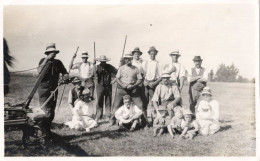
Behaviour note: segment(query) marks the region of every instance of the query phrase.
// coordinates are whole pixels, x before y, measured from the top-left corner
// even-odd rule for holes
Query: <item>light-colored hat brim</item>
[[[81,58],[87,57],[88,58],[90,56],[84,55],[80,57],[83,57]]]
[[[57,54],[61,51],[57,50],[47,50],[46,49],[45,54],[48,54],[54,52]]]
[[[208,92],[202,92],[201,95],[206,94],[208,94],[212,96],[212,93]]]
[[[168,78],[172,77],[168,74],[162,74],[162,76],[160,77],[164,78]]]
[[[96,61],[102,62],[106,62],[112,60],[109,58],[103,59],[97,58]]]

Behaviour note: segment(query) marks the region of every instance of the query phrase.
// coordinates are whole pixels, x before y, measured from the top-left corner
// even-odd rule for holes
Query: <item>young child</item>
[[[174,138],[174,135],[177,133],[181,134],[182,130],[181,129],[181,124],[183,117],[183,112],[182,107],[178,106],[174,108],[174,110],[175,116],[171,119],[170,123],[167,127],[170,135],[171,135],[172,138]]]
[[[157,132],[158,132],[158,136],[162,135],[165,132],[170,121],[170,116],[167,115],[167,108],[165,106],[161,105],[158,108],[159,113],[157,115],[153,123],[154,131],[154,132],[153,136],[155,137],[157,136]],[[158,131],[159,129],[159,133]]]
[[[82,90],[81,82],[80,78],[76,77],[75,78],[73,81],[74,88],[70,90],[68,100],[68,102],[72,111],[72,120],[65,123],[65,125],[69,126],[72,129],[81,130],[79,129],[84,129],[87,131],[85,132],[89,132],[95,127],[97,127],[97,122],[91,117],[92,115],[90,111],[90,108],[93,107],[93,101],[91,101],[91,97],[88,90],[83,90],[84,88],[84,86]]]
[[[192,139],[196,136],[199,130],[199,126],[197,122],[194,120],[194,116],[192,112],[190,110],[186,109],[183,113],[184,117],[184,120],[183,118],[181,124],[182,132],[180,136],[180,139],[182,139],[182,138],[191,140]]]
[[[211,89],[208,87],[204,87],[204,88],[201,94],[202,98],[203,99],[199,102],[196,113],[196,118],[198,123],[200,127],[199,133],[203,135],[211,135],[215,133],[220,129],[219,118],[219,105],[217,101],[213,99],[212,100],[212,96]]]

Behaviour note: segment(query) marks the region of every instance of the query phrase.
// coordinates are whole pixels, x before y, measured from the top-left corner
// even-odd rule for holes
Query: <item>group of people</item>
[[[82,62],[71,64],[70,69],[79,69],[79,77],[75,77],[73,81],[74,88],[69,91],[68,102],[73,115],[72,120],[66,123],[70,128],[77,129],[84,128],[88,133],[93,128],[97,127],[100,119],[104,117],[108,117],[111,126],[117,124],[120,129],[126,129],[133,131],[139,127],[147,128],[154,127],[154,137],[162,134],[167,131],[173,138],[176,133],[180,133],[180,138],[192,139],[198,133],[205,135],[213,134],[220,129],[219,120],[219,106],[217,101],[212,98],[212,94],[210,89],[207,85],[208,74],[206,69],[201,66],[203,60],[199,56],[195,56],[193,60],[195,67],[190,70],[185,71],[183,64],[178,61],[180,55],[179,51],[172,51],[169,55],[172,60],[170,64],[162,65],[156,58],[159,51],[153,46],[148,49],[149,60],[145,61],[141,59],[142,51],[137,47],[132,51],[123,56],[121,66],[117,69],[112,65],[107,63],[110,59],[103,54],[92,63],[88,61],[89,56],[87,52],[81,54]],[[46,57],[40,60],[38,71],[41,72],[45,64],[50,61],[51,65],[38,88],[40,104],[44,103],[58,85],[58,78],[61,73],[63,77],[68,78],[68,73],[61,61],[54,58],[59,52],[54,43],[48,45],[45,52]],[[42,125],[46,130],[50,132],[50,126],[54,116],[57,97],[52,97],[48,102],[43,109],[48,117]],[[189,83],[189,107],[183,107],[183,102],[181,95],[186,76]],[[96,100],[96,114],[94,118],[89,111],[94,107],[93,100]],[[117,85],[115,91],[112,92],[112,78],[114,74]],[[148,118],[148,110],[150,106],[150,121]],[[112,93],[114,93],[114,100],[112,105]],[[101,63],[96,65],[96,61]],[[103,111],[105,103],[105,113]],[[55,96],[59,93],[56,91]]]

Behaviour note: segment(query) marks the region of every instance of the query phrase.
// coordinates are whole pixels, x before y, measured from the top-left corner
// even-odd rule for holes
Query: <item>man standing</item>
[[[92,100],[94,100],[94,84],[93,67],[93,63],[89,62],[88,59],[89,57],[88,52],[83,52],[81,58],[82,58],[82,62],[77,63],[72,65],[71,68],[72,70],[77,69],[79,70],[79,74],[82,80],[82,86],[90,90],[90,95]]]
[[[168,65],[170,76],[171,74],[170,81],[171,81],[177,85],[181,93],[184,84],[185,70],[182,64],[178,62],[178,60],[181,55],[180,55],[178,50],[176,50],[174,51],[169,54],[172,60],[173,61],[169,64]]]
[[[189,92],[190,110],[194,113],[195,111],[195,107],[202,91],[203,89],[207,84],[208,77],[208,73],[206,69],[202,67],[201,66],[203,59],[202,60],[200,56],[195,56],[193,59],[195,66],[196,67],[192,68],[191,69],[188,73],[187,81],[189,82]]]
[[[46,48],[45,54],[47,55],[46,57],[41,59],[39,63],[38,71],[39,75],[42,71],[46,63],[50,61],[52,63],[51,64],[45,75],[42,80],[38,88],[39,99],[40,105],[43,105],[52,93],[58,86],[59,75],[61,74],[65,77],[64,78],[68,77],[68,73],[66,69],[61,61],[57,59],[55,59],[57,53],[58,55],[59,51],[60,50],[56,50],[56,48],[55,43],[50,43]],[[55,109],[57,100],[58,92],[57,90],[54,94],[54,95],[43,108],[43,110],[46,114],[46,116],[44,120],[40,123],[40,125],[43,131],[46,135],[45,139],[49,136],[50,132],[51,124],[54,118],[55,114]]]
[[[156,48],[152,46],[148,51],[150,58],[148,61],[143,62],[142,66],[144,73],[144,83],[143,83],[145,87],[145,93],[146,101],[148,101],[144,104],[147,105],[150,103],[150,105],[153,109],[153,105],[151,102],[156,86],[158,85],[161,80],[160,74],[161,74],[160,66],[158,61],[156,60],[156,56],[158,52],[158,51]],[[147,110],[147,107],[146,108]]]
[[[154,107],[153,111],[157,113],[157,114],[159,113],[158,109],[159,105],[163,105],[167,107],[168,112],[171,118],[173,117],[174,113],[174,109],[178,104],[181,98],[180,95],[180,93],[177,86],[175,85],[170,84],[169,80],[171,76],[167,73],[163,73],[161,77],[162,77],[162,81],[161,82],[156,88],[152,99]]]
[[[105,99],[105,106],[106,112],[107,117],[110,117],[111,113],[112,92],[112,88],[111,79],[112,74],[116,75],[117,71],[117,69],[113,66],[109,64],[105,63],[110,60],[110,59],[105,56],[106,55],[101,55],[100,58],[98,58],[95,60],[100,62],[100,63],[96,68],[94,72],[95,80],[96,92],[97,96],[96,113],[96,120],[98,123],[98,120],[102,118],[103,114],[103,104]]]
[[[116,120],[114,115],[118,108],[123,105],[123,96],[126,95],[130,95],[135,105],[142,110],[143,109],[143,105],[142,101],[140,97],[140,90],[139,86],[142,81],[142,77],[140,72],[138,68],[137,67],[132,65],[132,62],[133,58],[132,53],[128,54],[125,54],[123,58],[124,58],[125,64],[119,68],[116,76],[116,80],[118,84],[118,88],[116,94],[115,94],[113,110],[111,119],[110,120],[110,124],[113,125],[115,124]]]

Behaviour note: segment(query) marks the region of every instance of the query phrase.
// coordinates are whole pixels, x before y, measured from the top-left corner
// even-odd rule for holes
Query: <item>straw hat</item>
[[[171,55],[175,55],[182,56],[179,54],[179,50],[176,50],[168,54],[171,56]]]
[[[97,58],[96,61],[102,62],[106,62],[111,60],[111,59],[106,57],[105,55],[101,55],[100,58]]]
[[[202,91],[201,95],[206,94],[208,94],[212,96],[212,93],[210,87],[206,86],[208,87],[204,87]]]
[[[203,61],[203,58],[202,60],[200,56],[195,56],[193,59],[193,61]]]
[[[51,43],[47,45],[45,53],[47,55],[53,52],[55,52],[57,54],[61,51],[57,50],[56,51],[56,47],[55,43]]]
[[[81,79],[79,77],[75,77],[72,82],[73,84],[81,82]]]
[[[135,51],[136,52],[140,53],[141,56],[142,54],[142,53],[139,48],[140,47],[136,47],[132,52],[133,55]]]
[[[84,54],[83,52],[81,56],[82,58],[87,57],[88,58],[89,57],[88,52],[84,52]]]
[[[162,73],[161,77],[164,78],[170,78],[172,76],[167,72],[163,72],[165,73]]]
[[[183,111],[183,115],[194,115],[191,111],[190,109],[186,109]]]
[[[157,55],[158,51],[154,46],[153,46],[149,48],[148,52],[150,55],[150,52],[156,52]]]
[[[133,58],[132,53],[131,55],[131,51],[130,53],[124,55],[123,58]]]

